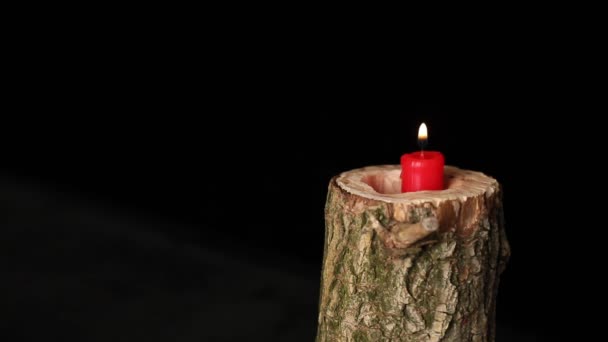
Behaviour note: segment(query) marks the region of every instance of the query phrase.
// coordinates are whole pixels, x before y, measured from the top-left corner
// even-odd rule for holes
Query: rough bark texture
[[[509,255],[509,248],[504,229],[500,187],[495,180],[480,173],[446,167],[447,191],[399,194],[398,166],[383,166],[353,170],[331,180],[326,206],[326,228],[317,341],[493,341],[495,333],[495,306],[499,276],[504,268]]]

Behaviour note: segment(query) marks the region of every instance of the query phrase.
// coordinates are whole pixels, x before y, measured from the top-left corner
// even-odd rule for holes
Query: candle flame
[[[426,124],[423,122],[420,126],[418,132],[418,139],[419,141],[423,141],[428,139],[428,135],[427,128]]]

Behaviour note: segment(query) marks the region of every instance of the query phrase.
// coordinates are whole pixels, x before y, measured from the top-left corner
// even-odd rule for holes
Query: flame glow
[[[418,139],[421,140],[427,140],[428,138],[427,127],[425,123],[422,123],[419,128],[418,135]]]

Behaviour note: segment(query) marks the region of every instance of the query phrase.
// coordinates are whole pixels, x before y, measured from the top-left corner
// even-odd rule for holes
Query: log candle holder
[[[316,341],[493,341],[495,334],[495,310],[498,281],[510,254],[508,242],[505,234],[500,186],[496,180],[481,173],[445,166],[445,190],[401,193],[400,166],[390,165],[368,167],[345,172],[331,180],[325,210],[326,226],[318,326]]]

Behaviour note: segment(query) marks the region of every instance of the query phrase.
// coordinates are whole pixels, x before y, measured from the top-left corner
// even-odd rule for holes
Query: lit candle
[[[418,142],[421,150],[418,152],[403,154],[401,157],[401,162],[402,170],[401,174],[402,186],[402,192],[408,192],[428,190],[443,190],[444,186],[443,174],[444,166],[444,157],[440,152],[434,151],[423,151],[428,141],[428,134],[426,125],[423,122],[420,126],[418,134]]]

